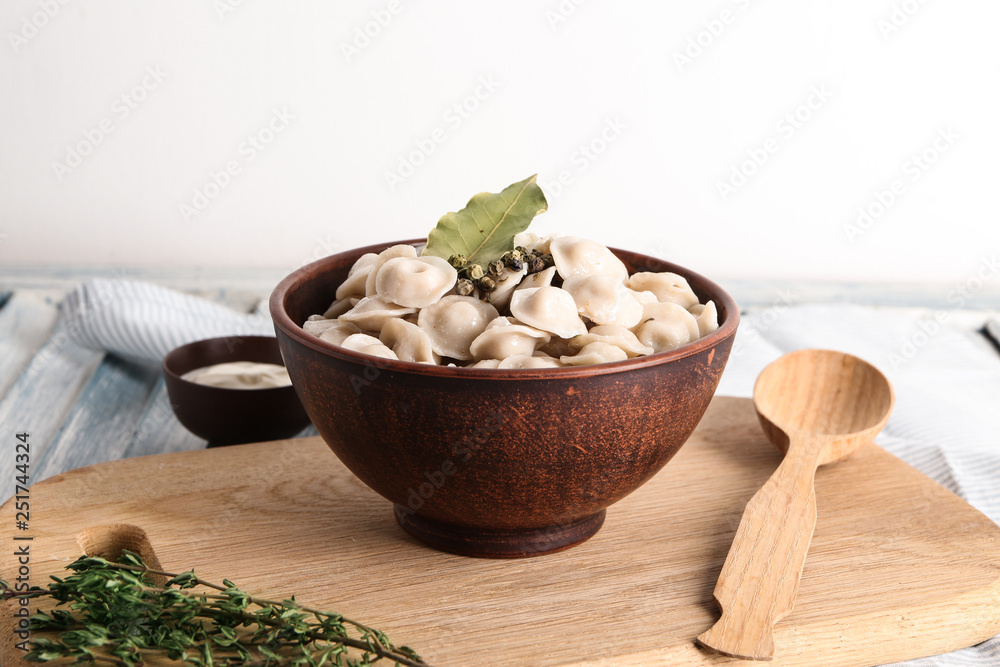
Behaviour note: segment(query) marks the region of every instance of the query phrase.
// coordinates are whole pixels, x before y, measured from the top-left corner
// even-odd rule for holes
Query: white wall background
[[[1000,249],[996,191],[1000,119],[1000,4],[992,0],[717,0],[705,2],[574,0],[482,2],[391,0],[280,3],[261,0],[176,0],[151,3],[114,0],[4,0],[0,19],[0,263],[9,264],[293,268],[310,258],[372,242],[424,236],[442,213],[460,208],[476,191],[496,191],[537,171],[551,209],[534,223],[537,230],[574,232],[612,245],[658,254],[715,277],[924,282],[965,281]],[[386,177],[412,156],[419,164],[394,184]],[[877,214],[856,228],[859,207]],[[739,167],[752,175],[731,181]]]

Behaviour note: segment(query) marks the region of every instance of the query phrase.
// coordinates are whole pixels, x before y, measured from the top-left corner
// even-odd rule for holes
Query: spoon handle
[[[816,522],[814,480],[819,448],[799,447],[793,442],[779,467],[748,503],[714,591],[714,596],[722,614],[717,623],[696,639],[700,644],[723,654],[750,660],[771,660],[774,656],[773,625],[792,611],[803,566]]]

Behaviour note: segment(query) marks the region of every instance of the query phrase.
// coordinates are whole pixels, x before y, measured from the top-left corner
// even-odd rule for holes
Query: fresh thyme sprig
[[[125,551],[117,564],[98,557],[83,556],[66,567],[74,573],[64,579],[53,577],[47,589],[36,587],[16,593],[7,582],[0,580],[4,599],[49,597],[70,608],[36,613],[30,619],[31,631],[55,633],[55,637],[34,637],[25,659],[37,663],[72,657],[78,665],[105,663],[125,667],[140,667],[155,655],[196,667],[232,666],[255,667],[366,667],[384,660],[400,667],[428,667],[411,648],[393,645],[385,634],[338,614],[300,606],[293,598],[278,602],[254,597],[225,578],[221,586],[198,578],[193,571],[176,574],[149,569],[136,554]],[[192,590],[198,586],[219,592]]]

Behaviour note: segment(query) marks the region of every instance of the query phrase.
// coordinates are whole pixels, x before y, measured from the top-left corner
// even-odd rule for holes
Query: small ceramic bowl
[[[612,249],[632,273],[639,271],[672,271],[685,277],[702,302],[712,299],[719,308],[719,330],[676,350],[612,363],[581,367],[520,370],[456,368],[383,359],[347,350],[307,334],[301,327],[307,316],[325,311],[354,262],[365,252],[377,253],[392,244],[382,244],[329,256],[295,271],[274,289],[269,307],[290,376],[316,428],[341,461],[365,483],[394,504],[397,521],[415,538],[435,548],[471,556],[518,557],[558,551],[595,535],[605,519],[605,509],[641,486],[666,464],[692,433],[710,402],[730,352],[739,319],[736,303],[721,287],[690,270],[648,256]]]
[[[236,336],[201,340],[176,348],[165,357],[163,367],[168,395],[177,419],[192,433],[209,441],[209,446],[214,446],[272,440],[295,436],[311,422],[292,386],[258,389],[235,389],[206,386],[183,379],[182,375],[196,369],[220,363],[239,361],[284,364],[275,338],[264,336]]]

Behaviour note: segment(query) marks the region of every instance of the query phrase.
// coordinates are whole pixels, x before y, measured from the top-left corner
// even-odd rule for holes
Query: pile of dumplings
[[[624,264],[608,248],[596,242],[573,236],[540,237],[526,232],[515,237],[515,245],[551,255],[555,265],[529,275],[527,262],[517,271],[505,267],[488,301],[455,293],[458,272],[446,259],[418,255],[415,247],[402,244],[360,257],[336,292],[336,299],[323,315],[312,315],[302,326],[306,332],[344,348],[384,358],[420,363],[486,368],[519,369],[579,366],[613,362],[678,348],[718,329],[718,312],[712,300],[701,305],[685,279],[677,274],[642,272],[630,276]]]

